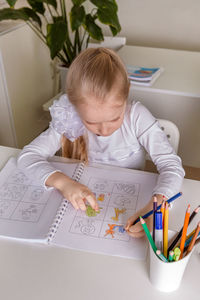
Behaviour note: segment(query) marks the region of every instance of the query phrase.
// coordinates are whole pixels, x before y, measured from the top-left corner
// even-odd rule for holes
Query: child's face
[[[123,121],[126,105],[126,100],[117,98],[117,96],[113,95],[108,96],[104,101],[98,101],[94,96],[88,95],[84,98],[88,100],[83,104],[79,104],[76,108],[84,124],[88,130],[97,135],[104,136],[109,136],[120,127]]]

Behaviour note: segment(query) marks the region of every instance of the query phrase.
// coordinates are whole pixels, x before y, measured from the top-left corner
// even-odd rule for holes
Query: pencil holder
[[[149,244],[150,254],[150,272],[149,272],[151,284],[157,289],[163,292],[171,292],[176,290],[179,288],[185,269],[193,251],[193,250],[186,256],[181,259],[177,261],[169,262],[165,262],[160,259],[155,253],[150,245]]]

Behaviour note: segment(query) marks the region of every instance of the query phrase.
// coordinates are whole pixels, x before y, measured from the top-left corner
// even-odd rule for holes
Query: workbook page
[[[157,174],[153,174],[140,171],[135,171],[121,168],[102,166],[91,166],[85,168],[80,180],[81,183],[87,185],[93,192],[96,196],[100,209],[98,213],[94,212],[88,205],[86,212],[75,210],[69,202],[63,219],[54,238],[53,243],[66,247],[92,252],[137,259],[145,259],[147,247],[146,238],[135,239],[129,236],[124,229],[127,219],[148,202],[152,196],[152,192],[157,180]]]
[[[47,190],[42,186],[40,182],[34,181],[27,177],[23,171],[17,169],[16,158],[11,158],[6,165],[0,172],[0,236],[2,236],[16,239],[35,240],[45,240],[55,217],[57,211],[63,201],[63,197],[59,192],[52,188]],[[75,164],[69,164],[65,171],[71,178],[77,165]],[[56,168],[62,170],[62,164],[56,163]]]

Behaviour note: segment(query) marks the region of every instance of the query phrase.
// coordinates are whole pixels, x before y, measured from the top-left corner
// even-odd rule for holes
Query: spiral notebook
[[[0,236],[5,238],[56,245],[62,247],[110,255],[139,259],[144,259],[146,255],[147,245],[145,238],[139,239],[132,238],[125,232],[124,227],[126,220],[149,201],[153,189],[157,180],[157,174],[150,173],[103,165],[95,164],[86,166],[82,163],[73,163],[51,162],[55,167],[77,181],[88,186],[95,194],[100,208],[99,213],[90,213],[74,209],[70,203],[56,190],[52,188],[46,189],[39,183],[30,179],[20,170],[17,167],[15,158],[11,158],[7,163],[0,173]]]

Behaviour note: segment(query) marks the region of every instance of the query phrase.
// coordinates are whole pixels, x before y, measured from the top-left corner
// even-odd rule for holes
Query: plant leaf
[[[98,9],[97,13],[98,17],[99,20],[104,24],[111,26],[117,30],[118,33],[121,29],[121,28],[118,18],[117,14],[113,12],[109,9],[105,8],[100,8],[102,9]]]
[[[40,27],[41,25],[41,21],[37,14],[34,11],[27,7],[22,7],[24,8],[18,9],[7,8],[0,10],[0,21],[4,20],[8,20],[10,19],[15,20],[20,19],[26,21],[27,21],[30,19],[31,19],[39,24]]]
[[[73,31],[78,29],[83,23],[85,18],[85,10],[83,6],[76,6],[75,4],[71,10],[70,15],[70,19],[71,27]]]
[[[116,36],[118,32],[115,27],[109,26],[113,36]]]
[[[117,4],[115,0],[100,0],[102,1],[96,0],[90,0],[92,3],[100,9],[106,9],[106,8],[116,13],[118,9],[118,8]]]
[[[87,0],[72,0],[73,4],[79,6]]]
[[[47,34],[46,38],[47,44],[50,50],[52,60],[60,51],[61,51],[65,42],[67,38],[67,25],[64,21],[60,21],[53,24],[48,24],[47,27]]]
[[[34,11],[40,13],[40,14],[44,14],[45,10],[43,3],[37,2],[39,1],[31,0],[27,0],[27,1]]]
[[[94,18],[89,14],[87,14],[85,20],[85,24],[84,22],[83,26],[85,29],[93,39],[101,41],[105,40],[104,39],[101,28],[94,22]]]
[[[57,7],[57,1],[55,0],[33,0],[36,2],[43,2],[53,6],[56,10]]]
[[[28,19],[31,19],[39,24],[40,28],[42,24],[42,23],[39,17],[32,9],[27,7],[24,7],[20,9],[28,16]]]
[[[8,3],[11,8],[14,8],[15,4],[17,1],[18,0],[6,0],[7,4]]]

